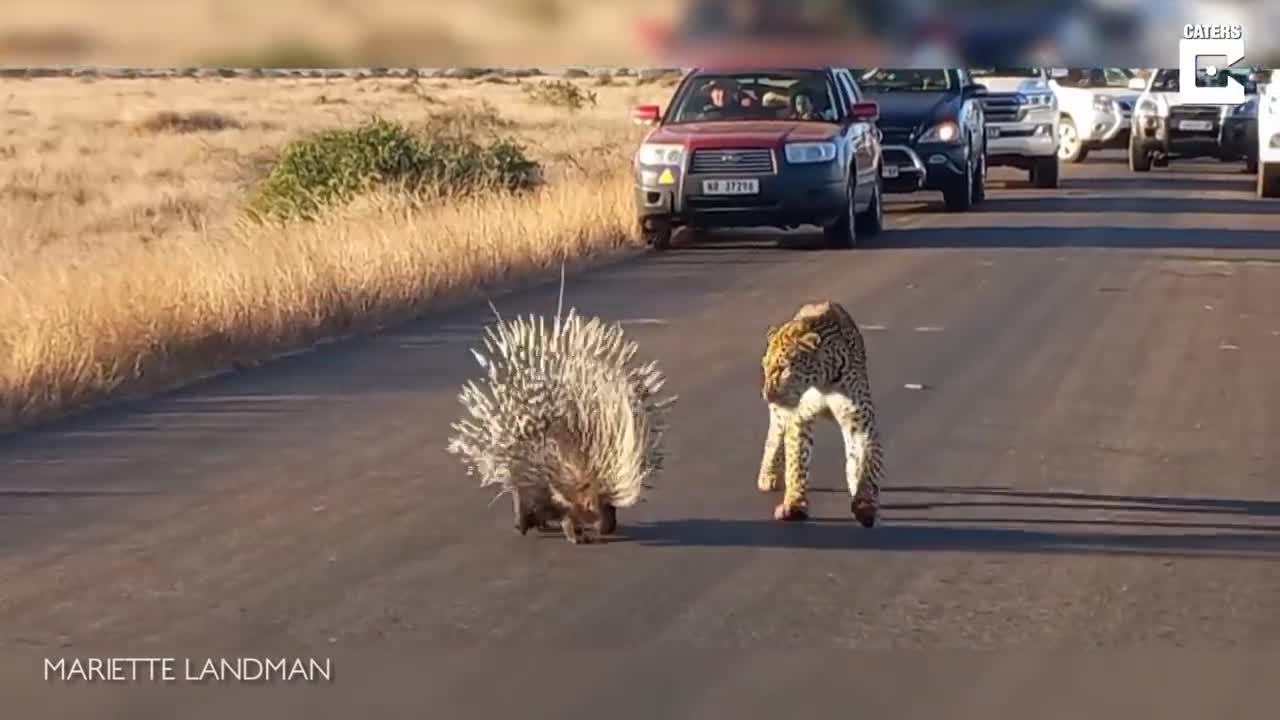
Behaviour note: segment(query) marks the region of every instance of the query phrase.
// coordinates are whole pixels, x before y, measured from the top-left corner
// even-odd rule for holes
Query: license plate
[[[703,193],[707,195],[750,195],[759,193],[759,184],[757,179],[709,179],[703,181]]]
[[[1181,120],[1178,126],[1180,130],[1191,131],[1207,131],[1212,130],[1214,124],[1210,121],[1200,120]]]
[[[1000,135],[1000,128],[996,127],[987,127],[987,138],[998,138]]]
[[[898,178],[900,169],[899,167],[892,165],[884,165],[882,168],[882,176],[889,179]]]

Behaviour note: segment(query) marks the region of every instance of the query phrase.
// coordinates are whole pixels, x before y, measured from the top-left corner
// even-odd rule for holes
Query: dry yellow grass
[[[517,85],[467,81],[163,80],[83,81],[56,79],[0,84],[0,174],[0,306],[7,310],[0,331],[0,428],[43,419],[115,392],[166,385],[222,366],[401,315],[449,292],[617,246],[634,236],[628,160],[642,131],[628,121],[627,108],[638,101],[664,100],[669,89],[624,81],[601,87],[586,79],[600,102],[577,113],[533,105]],[[548,186],[531,195],[480,198],[422,207],[390,196],[365,198],[313,222],[273,230],[241,221],[246,190],[265,172],[275,149],[305,130],[355,124],[374,112],[408,123],[451,112],[458,122],[491,126],[519,138],[547,169]]]

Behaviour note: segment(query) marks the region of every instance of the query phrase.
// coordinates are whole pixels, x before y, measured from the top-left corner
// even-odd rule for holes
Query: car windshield
[[[1060,77],[1056,78],[1056,82],[1062,87],[1085,88],[1127,88],[1130,81],[1135,76],[1130,70],[1113,68],[1070,68]]]
[[[835,96],[826,73],[821,71],[772,71],[748,73],[700,73],[690,78],[675,101],[671,123],[714,121],[789,120],[832,122],[837,119]]]
[[[896,69],[872,68],[860,72],[858,82],[860,87],[872,93],[903,92],[939,92],[952,89],[951,73],[944,69]]]
[[[1042,77],[1042,71],[1038,68],[1015,68],[1005,67],[999,68],[989,67],[987,68],[970,68],[969,71],[972,76],[977,77],[1025,78],[1038,78]]]
[[[1256,94],[1257,90],[1256,85],[1249,79],[1254,70],[1250,68],[1230,68],[1219,72],[1212,79],[1202,70],[1197,73],[1200,79],[1199,85],[1213,87],[1226,87],[1228,80],[1227,75],[1231,75],[1245,86],[1245,93],[1249,95]],[[1157,72],[1151,87],[1152,92],[1180,92],[1179,69],[1162,69]]]

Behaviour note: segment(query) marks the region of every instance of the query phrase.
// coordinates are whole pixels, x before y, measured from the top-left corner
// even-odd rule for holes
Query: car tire
[[[883,196],[882,183],[877,181],[873,188],[873,192],[869,207],[864,211],[855,216],[855,230],[857,235],[875,236],[882,232],[884,225],[882,200]]]
[[[1129,167],[1132,172],[1146,172],[1150,171],[1152,164],[1152,159],[1151,154],[1143,149],[1135,142],[1131,141],[1129,147]]]
[[[833,224],[823,228],[824,238],[826,246],[833,249],[850,249],[856,246],[857,240],[856,206],[854,195],[854,186],[851,181],[847,186],[845,206],[840,219]]]
[[[1280,198],[1280,164],[1274,163],[1261,163],[1258,168],[1257,175],[1257,197],[1262,198]]]
[[[967,162],[962,178],[943,188],[944,204],[947,210],[957,212],[969,211],[973,206],[973,183],[974,169],[970,158]]]
[[[651,247],[656,251],[661,252],[669,250],[671,246],[672,237],[674,232],[672,227],[668,225],[664,225],[653,229],[647,229],[642,232],[642,237],[645,244]]]
[[[979,166],[976,172],[977,176],[973,182],[972,191],[972,204],[975,205],[979,204],[985,200],[985,185],[987,178],[988,167],[986,157],[986,147],[984,146],[979,157]]]
[[[1058,158],[1070,163],[1080,163],[1085,161],[1089,154],[1089,150],[1079,135],[1078,130],[1070,116],[1064,115],[1060,118],[1058,136]]]
[[[1030,173],[1030,179],[1033,187],[1043,189],[1055,189],[1059,187],[1060,175],[1060,168],[1059,157],[1055,156],[1036,159]]]

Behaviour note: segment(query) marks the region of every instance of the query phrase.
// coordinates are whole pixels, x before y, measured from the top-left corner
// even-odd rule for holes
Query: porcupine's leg
[[[785,413],[782,409],[770,404],[769,408],[769,424],[765,441],[763,455],[759,469],[757,485],[760,492],[771,492],[778,489],[779,476],[784,468],[783,437],[785,422]]]
[[[851,500],[851,512],[863,527],[870,528],[875,525],[879,511],[880,484],[883,472],[883,454],[873,409],[865,405],[851,403],[836,409],[834,415],[841,429],[845,445],[847,482]]]
[[[785,455],[785,488],[783,501],[775,507],[775,519],[789,521],[799,521],[808,519],[807,494],[807,484],[813,438],[812,434],[814,420],[797,415],[789,417],[784,431]]]
[[[583,521],[581,517],[574,511],[569,511],[560,522],[567,541],[574,544],[591,544],[595,541],[592,525]]]
[[[613,505],[606,503],[601,504],[600,518],[597,525],[598,531],[600,535],[610,535],[616,532],[618,524],[617,517],[617,510]]]

